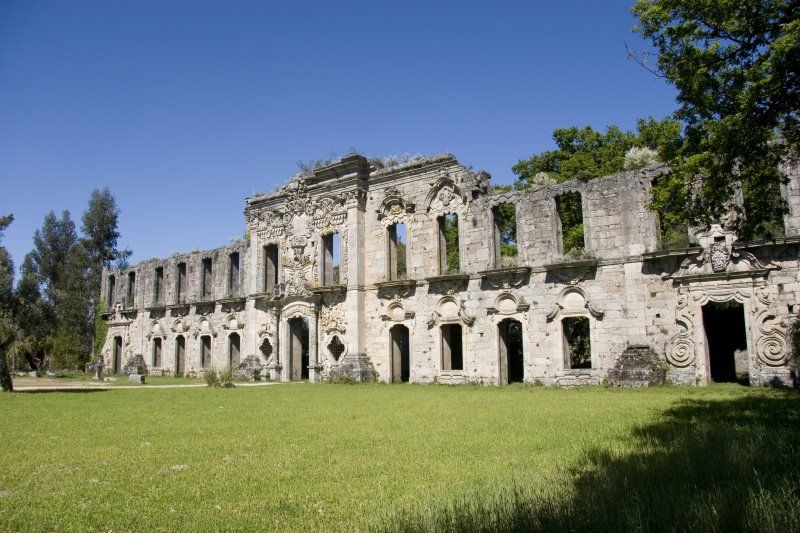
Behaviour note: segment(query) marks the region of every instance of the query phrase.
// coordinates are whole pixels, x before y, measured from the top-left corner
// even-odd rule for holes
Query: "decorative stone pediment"
[[[394,187],[386,189],[384,199],[376,210],[379,220],[385,225],[408,221],[415,211],[415,204],[405,201],[400,194],[398,189]]]
[[[517,296],[510,292],[502,292],[496,299],[493,307],[487,308],[487,314],[511,315],[528,311],[530,307],[522,298]]]
[[[198,336],[209,335],[216,337],[217,335],[217,331],[213,324],[211,317],[205,314],[197,321],[194,331],[194,337],[197,338]]]
[[[173,323],[172,327],[172,331],[177,334],[185,333],[189,332],[189,326],[185,319],[181,318],[177,318]]]
[[[558,297],[556,302],[551,310],[546,316],[547,320],[551,321],[555,319],[559,316],[581,316],[590,315],[596,319],[602,319],[604,315],[603,311],[597,309],[590,304],[587,294],[581,287],[575,286],[569,286],[562,290]]]
[[[472,326],[475,321],[476,317],[467,314],[464,307],[464,303],[461,299],[454,296],[444,296],[438,301],[437,310],[432,313],[427,322],[428,327],[433,327],[441,323],[449,323],[460,322],[468,326]]]
[[[148,341],[154,338],[164,338],[164,328],[158,320],[152,320],[150,326],[149,331],[147,337]]]
[[[468,202],[462,191],[456,184],[454,180],[446,173],[442,173],[428,192],[425,199],[425,204],[428,212],[440,213],[447,212],[457,212]]]
[[[734,244],[738,238],[734,233],[726,229],[720,224],[713,224],[710,228],[693,232],[694,239],[699,243],[700,248],[696,253],[685,258],[673,273],[664,274],[662,278],[671,279],[676,283],[691,282],[703,279],[725,279],[733,277],[765,277],[770,270],[774,270],[780,268],[773,263],[764,264],[750,252],[737,248]]]
[[[402,302],[398,301],[394,301],[388,305],[385,313],[381,315],[381,319],[385,321],[398,322],[414,318],[415,312],[406,310]]]
[[[223,330],[233,331],[240,330],[244,328],[244,322],[238,319],[235,314],[232,313],[227,316],[223,325]]]

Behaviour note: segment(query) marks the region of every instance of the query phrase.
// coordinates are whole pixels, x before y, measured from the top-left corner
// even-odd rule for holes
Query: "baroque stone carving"
[[[346,323],[344,311],[341,306],[322,307],[320,310],[319,319],[321,328],[324,333],[328,333],[336,331],[342,334],[346,332]]]

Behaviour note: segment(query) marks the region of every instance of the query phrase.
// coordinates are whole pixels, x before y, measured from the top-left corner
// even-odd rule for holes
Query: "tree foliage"
[[[0,246],[0,391],[13,391],[13,385],[8,366],[8,351],[15,338],[15,328],[13,322],[14,301],[13,294],[13,263],[9,254],[4,246]],[[5,230],[13,220],[13,215],[0,216],[0,243]]]
[[[653,207],[658,210],[672,210],[687,222],[705,224],[722,219],[732,209],[736,216],[733,224],[742,237],[773,236],[779,232],[785,206],[779,195],[780,163],[797,154],[800,147],[799,109],[800,105],[800,3],[793,1],[763,0],[756,2],[749,0],[639,0],[632,9],[639,22],[636,29],[655,46],[657,59],[654,71],[677,87],[679,108],[675,115],[685,125],[683,149],[671,160],[672,172],[668,179],[660,180],[654,191]],[[732,205],[730,199],[741,186],[743,205]]]
[[[520,160],[512,169],[518,177],[515,187],[522,188],[530,186],[538,174],[544,172],[557,182],[578,178],[596,178],[625,170],[625,155],[632,148],[648,148],[657,152],[661,160],[670,160],[679,152],[682,140],[680,123],[670,118],[659,120],[650,117],[638,120],[636,132],[624,131],[616,126],[609,126],[604,133],[594,130],[591,126],[556,129],[553,133],[553,140],[558,148],[533,155],[527,160]]]

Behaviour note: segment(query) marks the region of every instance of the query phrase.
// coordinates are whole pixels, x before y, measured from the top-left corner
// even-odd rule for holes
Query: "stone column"
[[[279,313],[275,322],[277,330],[275,333],[275,340],[276,346],[273,346],[274,357],[272,362],[269,367],[269,379],[272,381],[277,381],[281,379],[282,362],[284,361],[283,348],[286,344],[283,339],[285,328]]]
[[[365,255],[364,240],[364,211],[357,200],[353,199],[348,202],[347,209],[347,230],[348,234],[347,265],[347,293],[345,309],[347,324],[347,330],[346,341],[348,345],[348,354],[357,355],[365,352],[364,341],[365,319],[363,311],[364,307],[364,295],[361,289],[364,284],[365,269],[364,264]]]
[[[308,329],[309,341],[308,345],[309,355],[309,364],[308,368],[309,372],[309,381],[314,382],[320,381],[320,372],[318,352],[318,323],[317,314],[316,310],[313,315],[308,317]]]
[[[278,336],[280,340],[279,343],[279,366],[282,368],[278,368],[276,373],[280,373],[281,381],[286,382],[291,381],[291,362],[290,353],[291,347],[290,330],[288,320],[282,318],[279,322],[279,332]]]

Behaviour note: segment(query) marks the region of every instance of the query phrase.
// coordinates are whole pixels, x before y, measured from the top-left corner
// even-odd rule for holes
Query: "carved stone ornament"
[[[592,306],[585,291],[581,288],[577,286],[570,286],[562,290],[551,310],[546,316],[547,321],[553,321],[560,315],[578,316],[587,314],[600,321],[604,316],[604,312]]]
[[[684,368],[692,365],[695,361],[695,344],[693,340],[693,323],[691,314],[688,308],[689,295],[684,293],[678,296],[676,312],[676,324],[679,330],[669,338],[666,345],[666,359],[673,366],[677,368]]]
[[[346,321],[344,311],[341,306],[326,307],[322,307],[320,310],[319,319],[321,328],[324,333],[338,332],[342,334],[346,333]]]
[[[448,173],[442,172],[439,177],[426,195],[425,204],[428,212],[451,212],[459,209],[467,202],[460,189]]]
[[[433,312],[426,323],[430,329],[440,323],[445,323],[460,322],[468,326],[472,326],[476,320],[476,316],[468,315],[464,307],[464,302],[458,298],[453,296],[443,296],[440,300],[436,311]]]
[[[409,221],[415,210],[415,204],[405,201],[400,194],[399,190],[393,187],[386,189],[384,199],[376,210],[379,220],[386,226],[397,223]]]

